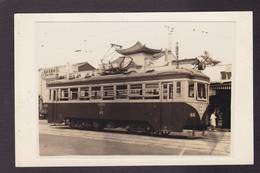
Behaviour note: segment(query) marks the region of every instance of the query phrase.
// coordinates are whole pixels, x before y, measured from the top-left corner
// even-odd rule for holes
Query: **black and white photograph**
[[[191,160],[210,159],[209,164],[225,163],[225,159],[236,159],[236,151],[240,150],[237,136],[244,135],[248,136],[247,148],[243,148],[248,156],[244,159],[251,158],[253,145],[250,146],[253,134],[237,132],[243,121],[248,131],[252,130],[252,116],[250,112],[242,118],[239,114],[236,98],[241,89],[242,85],[238,84],[240,78],[246,77],[247,72],[243,73],[239,70],[242,62],[246,68],[251,66],[251,58],[249,53],[247,58],[241,51],[252,53],[248,50],[249,44],[243,48],[241,41],[239,18],[240,13],[207,13],[188,14],[180,13],[156,13],[144,14],[140,13],[106,14],[61,14],[57,15],[47,14],[41,14],[33,16],[16,14],[16,56],[23,56],[29,55],[32,61],[27,64],[28,69],[21,67],[22,59],[17,59],[18,77],[20,70],[25,70],[33,76],[27,85],[33,84],[32,90],[28,91],[24,88],[16,89],[16,100],[19,106],[30,103],[33,96],[33,104],[27,108],[32,110],[30,117],[18,127],[17,139],[26,140],[22,136],[22,127],[30,131],[29,125],[35,130],[28,143],[32,140],[35,145],[31,148],[38,158],[47,160],[75,158],[115,159],[134,158],[139,156],[143,159],[161,158],[188,159],[187,164],[197,163]],[[25,39],[24,34],[28,28],[33,30],[30,35],[31,52],[26,51],[29,47],[22,44]],[[245,12],[241,18],[247,21],[246,29],[250,29],[250,12]],[[33,21],[31,25],[22,22],[29,18]],[[244,43],[250,43],[250,38],[246,37]],[[24,152],[18,149],[18,155]],[[243,54],[243,61],[239,58]],[[252,162],[248,159],[245,163]],[[247,90],[247,86],[241,90]]]

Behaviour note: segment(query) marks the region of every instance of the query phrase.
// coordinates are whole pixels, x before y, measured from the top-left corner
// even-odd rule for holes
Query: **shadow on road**
[[[49,125],[57,129],[67,129],[74,130],[89,131],[98,132],[107,133],[124,134],[134,135],[147,136],[151,136],[161,138],[165,138],[184,139],[191,140],[198,139],[202,139],[206,137],[204,136],[192,136],[192,133],[174,132],[168,135],[164,135],[152,134],[141,132],[130,132],[124,129],[107,129],[107,128],[100,130],[91,129],[73,128],[68,127],[70,126],[58,125]]]

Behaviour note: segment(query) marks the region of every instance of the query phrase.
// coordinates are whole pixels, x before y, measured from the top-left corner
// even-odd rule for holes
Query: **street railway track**
[[[226,155],[230,154],[230,133],[225,133],[213,132],[207,133],[205,137],[201,138],[191,138],[183,136],[182,137],[178,136],[178,137],[170,135],[171,136],[165,137],[152,136],[133,134],[127,134],[122,131],[91,131],[75,129],[70,129],[65,126],[48,126],[47,124],[44,126],[40,124],[40,134],[44,134],[61,136],[76,137],[85,139],[100,140],[112,142],[124,143],[129,144],[133,144],[149,146],[158,146],[166,148],[177,148],[185,150],[185,149],[209,153],[211,155]]]

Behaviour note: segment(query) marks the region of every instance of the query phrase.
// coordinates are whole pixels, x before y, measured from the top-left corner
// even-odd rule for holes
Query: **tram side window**
[[[173,84],[171,82],[169,85],[169,99],[172,99],[173,97]]]
[[[129,87],[130,85],[129,95],[129,99],[135,100],[142,99],[143,97],[143,93],[142,84],[130,84]]]
[[[127,85],[117,85],[116,88],[116,98],[119,99],[126,99],[127,97]]]
[[[189,82],[189,86],[188,95],[190,97],[194,97],[194,83],[193,82]]]
[[[114,98],[114,86],[112,85],[108,86],[103,86],[103,100],[113,100]]]
[[[197,85],[198,89],[197,94],[198,92],[198,99],[206,99],[206,88],[205,84],[201,83],[198,83]]]
[[[204,99],[208,99],[208,84],[205,84],[205,94],[206,92],[205,96],[206,98]]]
[[[81,87],[80,90],[80,100],[89,100],[89,87]]]
[[[160,94],[159,87],[159,83],[148,83],[146,84],[145,85],[145,99],[159,99],[160,95],[159,92]]]
[[[168,98],[168,88],[167,83],[163,83],[162,86],[162,96],[164,100]]]
[[[180,95],[181,93],[181,83],[182,82],[178,81],[176,83],[176,93]]]
[[[53,101],[57,101],[57,94],[58,90],[53,90]]]
[[[95,87],[91,87],[91,99],[101,99],[101,86],[93,86]]]
[[[71,88],[70,90],[71,96],[71,100],[77,100],[78,98],[78,88]]]
[[[49,99],[51,102],[52,98],[52,91],[53,90],[49,89]]]
[[[60,100],[63,101],[67,101],[69,96],[68,89],[69,88],[62,88],[60,91]]]

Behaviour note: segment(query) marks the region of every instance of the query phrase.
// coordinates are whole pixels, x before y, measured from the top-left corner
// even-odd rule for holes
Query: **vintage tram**
[[[73,128],[97,129],[122,127],[130,131],[137,131],[161,134],[168,134],[171,132],[179,132],[184,129],[203,130],[206,126],[206,111],[208,104],[208,92],[209,78],[200,71],[189,69],[182,68],[178,69],[163,71],[150,71],[142,73],[137,73],[119,74],[89,77],[90,78],[65,79],[48,82],[47,86],[49,90],[48,113],[48,123],[64,123]]]

